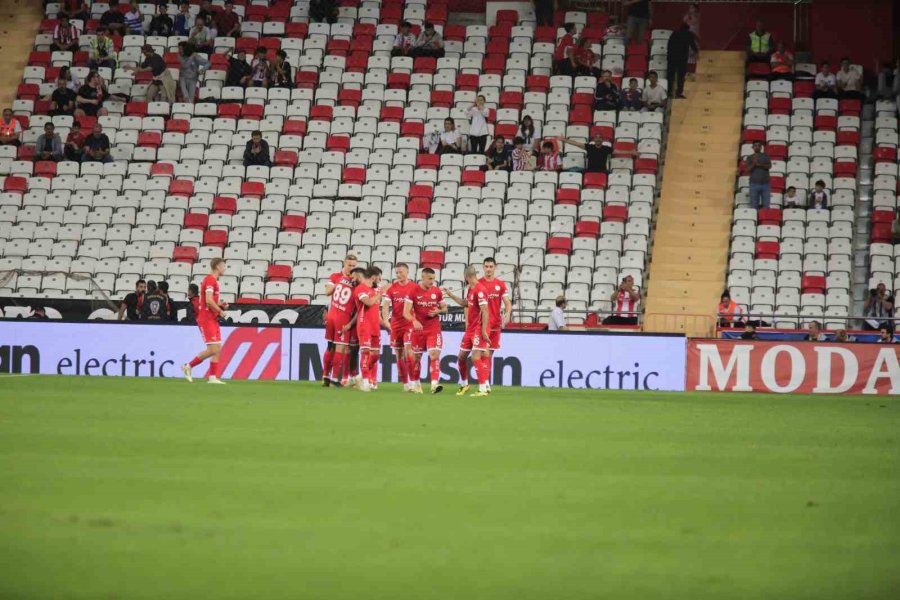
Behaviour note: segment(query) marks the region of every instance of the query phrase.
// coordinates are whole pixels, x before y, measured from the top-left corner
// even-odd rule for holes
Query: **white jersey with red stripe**
[[[632,298],[628,291],[620,290],[617,293],[616,299],[613,306],[613,313],[617,316],[628,317],[632,317],[636,316],[637,308],[640,301],[640,296],[636,299],[632,299]]]

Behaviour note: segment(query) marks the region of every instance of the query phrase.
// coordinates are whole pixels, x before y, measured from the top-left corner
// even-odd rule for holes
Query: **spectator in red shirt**
[[[565,23],[564,28],[566,33],[562,36],[557,45],[553,55],[554,67],[557,74],[568,75],[573,75],[572,63],[570,57],[571,50],[575,45],[574,39],[575,27],[574,23]]]
[[[77,161],[81,161],[82,149],[84,145],[85,137],[81,130],[80,121],[74,120],[67,137],[64,148],[64,154],[68,160]]]
[[[591,49],[590,40],[583,37],[578,40],[577,44],[571,51],[571,62],[573,71],[575,75],[601,77],[601,71],[596,65],[596,55]]]
[[[776,51],[772,53],[770,61],[771,70],[770,79],[773,80],[794,80],[794,57],[792,53],[785,48],[784,42],[780,41],[777,44]]]
[[[217,13],[214,19],[217,30],[217,36],[228,37],[239,37],[241,33],[241,24],[239,15],[234,12],[234,4],[233,0],[226,0],[223,11]]]

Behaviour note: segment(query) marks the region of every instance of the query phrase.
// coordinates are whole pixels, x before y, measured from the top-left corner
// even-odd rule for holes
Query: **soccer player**
[[[490,393],[490,384],[493,352],[500,349],[500,341],[501,331],[509,322],[511,315],[512,303],[505,283],[495,276],[496,268],[496,260],[490,256],[483,261],[484,277],[478,281],[483,283],[488,296],[489,318],[488,382],[488,393]],[[503,314],[501,314],[501,303],[503,307]]]
[[[371,266],[360,275],[358,284],[354,289],[354,297],[357,308],[356,314],[351,321],[355,321],[360,350],[360,378],[358,386],[361,391],[368,392],[377,388],[377,364],[380,354],[380,306],[382,298],[382,291],[380,287],[381,269],[375,266]]]
[[[465,298],[458,297],[444,287],[442,291],[461,306],[466,307],[466,332],[461,342],[458,358],[460,377],[458,396],[465,395],[470,388],[468,381],[469,377],[468,360],[470,353],[475,367],[479,384],[479,390],[472,395],[477,397],[488,395],[488,381],[489,363],[488,350],[489,328],[489,314],[487,292],[484,285],[478,280],[477,271],[474,266],[468,266],[465,272],[465,277],[468,287]]]
[[[429,364],[432,394],[440,393],[444,387],[439,383],[440,373],[440,357],[442,345],[442,338],[439,315],[447,312],[447,307],[440,289],[435,286],[435,271],[429,267],[421,270],[421,282],[413,290],[405,301],[404,316],[412,323],[411,346],[413,358],[409,363],[409,375],[415,383],[414,393],[422,394],[421,383],[421,355],[427,350],[429,357]]]
[[[221,333],[218,319],[224,317],[224,311],[229,305],[225,302],[219,302],[219,288],[218,279],[225,272],[226,266],[225,260],[221,258],[213,258],[210,262],[211,273],[203,279],[200,288],[202,300],[196,304],[196,316],[197,324],[200,329],[206,348],[187,364],[182,365],[182,370],[185,377],[189,382],[193,381],[191,369],[210,357],[210,365],[208,383],[213,384],[225,384],[219,378],[219,358],[221,351]]]
[[[348,351],[350,339],[349,332],[343,328],[349,323],[352,316],[352,307],[353,282],[350,274],[357,264],[357,257],[349,253],[343,261],[342,270],[331,275],[325,287],[325,294],[331,297],[331,303],[326,319],[326,335],[327,347],[324,355],[323,376],[323,386],[328,387],[332,382],[340,386],[342,370],[345,374],[349,372],[349,358]]]
[[[409,375],[409,365],[413,358],[411,347],[411,341],[412,323],[404,316],[406,300],[419,284],[409,279],[409,266],[405,263],[398,263],[395,267],[396,280],[385,290],[382,313],[382,320],[384,327],[390,331],[389,343],[394,352],[397,362],[400,383],[404,384],[404,391],[409,393],[415,385]]]

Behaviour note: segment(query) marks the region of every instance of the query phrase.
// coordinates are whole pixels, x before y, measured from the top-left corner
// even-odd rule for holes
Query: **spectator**
[[[26,319],[33,320],[49,320],[49,317],[47,316],[45,307],[41,306],[35,306],[33,309],[33,314]]]
[[[63,145],[59,135],[55,133],[55,128],[52,122],[47,122],[44,126],[44,133],[37,138],[35,145],[35,161],[52,161],[57,162],[63,159],[64,155]]]
[[[173,19],[167,13],[168,10],[166,2],[161,2],[158,6],[158,11],[151,21],[148,30],[148,35],[167,37],[173,35],[174,27]]]
[[[560,39],[554,51],[553,56],[554,71],[558,74],[565,75],[572,75],[573,72],[571,68],[573,63],[570,57],[575,46],[574,37],[576,29],[574,23],[564,23],[564,29],[565,33]]]
[[[88,64],[90,69],[95,71],[102,67],[109,68],[115,70],[117,63],[116,55],[113,41],[109,35],[109,31],[103,28],[99,28],[96,36],[90,43]]]
[[[637,313],[640,300],[640,293],[634,285],[634,281],[632,276],[626,276],[612,294],[610,298],[612,305],[612,315],[605,318],[602,322],[605,325],[638,325],[638,320]]]
[[[71,68],[68,66],[64,66],[60,68],[58,79],[62,79],[66,81],[66,88],[76,93],[81,86],[81,80],[71,72]]]
[[[658,84],[658,74],[654,71],[650,71],[648,75],[649,85],[643,91],[641,112],[664,112],[667,101],[667,97],[665,89]]]
[[[587,76],[600,77],[601,71],[595,64],[597,59],[596,55],[591,48],[590,39],[583,37],[578,40],[574,48],[570,51],[570,61],[572,73],[577,76]]]
[[[598,82],[595,93],[595,101],[594,106],[595,110],[608,111],[618,110],[619,106],[620,93],[617,87],[613,81],[611,70],[604,70],[602,73],[602,79]]]
[[[639,111],[642,107],[643,90],[638,87],[638,82],[636,78],[629,78],[627,89],[623,89],[621,95],[621,109],[628,111]]]
[[[864,307],[864,312],[866,319],[863,325],[864,330],[874,331],[881,327],[890,324],[894,306],[894,297],[887,290],[885,283],[878,283],[875,289],[871,289]]]
[[[693,80],[693,76],[696,71],[697,61],[699,55],[700,29],[701,16],[699,3],[694,2],[689,5],[688,10],[683,20],[688,26],[695,39],[696,46],[691,48],[688,58],[687,76],[689,80]]]
[[[101,15],[100,22],[101,26],[113,34],[125,35],[126,29],[125,19],[123,13],[118,9],[119,0],[108,0],[108,10]]]
[[[335,0],[311,0],[309,9],[310,19],[314,22],[325,22],[332,24],[336,22],[339,15],[337,4]]]
[[[893,244],[900,244],[900,212],[898,212],[895,218],[892,223],[892,240]]]
[[[762,151],[763,146],[760,141],[755,141],[752,146],[753,150],[753,154],[745,159],[745,166],[749,174],[749,199],[751,207],[755,209],[764,208],[769,208],[770,204],[770,178],[771,160],[769,156]]]
[[[391,56],[406,56],[410,54],[414,47],[417,39],[411,31],[411,24],[407,21],[403,21],[400,25],[398,33],[395,36]]]
[[[250,64],[251,73],[249,77],[245,79],[244,85],[248,87],[268,87],[269,81],[269,62],[267,58],[267,49],[261,46],[256,48],[254,57]]]
[[[845,57],[841,59],[841,67],[836,75],[837,89],[841,98],[865,100],[865,95],[862,89],[862,77],[860,73],[857,69],[851,68],[851,64],[849,58]]]
[[[166,320],[173,321],[177,321],[177,313],[174,302],[171,299],[169,292],[169,285],[167,281],[160,281],[158,284],[158,289],[166,297]]]
[[[745,327],[745,312],[743,307],[732,299],[728,290],[721,295],[717,310],[717,315],[720,327]]]
[[[748,41],[748,62],[758,62],[769,63],[772,50],[772,40],[771,35],[766,31],[762,21],[757,21],[755,29],[749,34]]]
[[[884,325],[879,328],[879,337],[877,343],[884,344],[894,344],[898,343],[894,339],[894,331],[890,325]]]
[[[426,56],[440,58],[444,56],[443,40],[441,34],[435,30],[434,25],[429,22],[425,22],[412,50],[410,52],[410,56]]]
[[[541,135],[540,130],[535,124],[531,116],[525,114],[522,118],[516,135],[524,139],[525,147],[531,151],[536,155],[540,153],[540,141]]]
[[[533,0],[537,26],[545,26],[552,27],[553,25],[554,0]]]
[[[179,13],[175,16],[173,29],[174,35],[181,36],[188,36],[191,30],[191,25],[190,6],[188,2],[182,2],[179,7]]]
[[[776,47],[776,51],[771,54],[770,63],[770,68],[771,72],[770,77],[771,80],[794,80],[794,55],[786,49],[784,42],[779,41]]]
[[[247,62],[246,57],[246,52],[243,50],[239,50],[236,57],[231,54],[233,50],[229,50],[226,55],[230,58],[226,74],[226,86],[244,86],[249,79],[252,72],[250,66]]]
[[[796,193],[796,188],[793,186],[789,186],[786,191],[783,201],[784,208],[801,208],[800,199]]]
[[[144,60],[139,68],[131,67],[126,68],[137,72],[150,72],[152,79],[146,91],[147,102],[163,101],[171,104],[176,101],[176,82],[172,77],[162,57],[154,51],[152,46],[145,44],[142,49]]]
[[[821,66],[820,71],[815,78],[815,87],[814,98],[837,98],[837,81],[835,75],[830,72],[830,64],[824,61]]]
[[[487,119],[489,116],[489,110],[486,106],[486,101],[484,95],[478,95],[476,101],[469,109],[467,113],[470,121],[469,126],[468,139],[470,152],[481,154],[485,152],[487,138],[489,131],[487,123]]]
[[[147,283],[147,290],[143,297],[141,304],[140,319],[146,321],[159,321],[168,320],[168,299],[166,295],[160,291],[155,281],[149,280]]]
[[[486,159],[487,170],[504,170],[509,171],[511,164],[511,151],[506,145],[504,136],[496,136],[490,147],[486,153]]]
[[[213,5],[211,0],[201,0],[199,9],[196,16],[202,17],[204,21],[210,29],[213,29],[217,12],[216,8]]]
[[[272,64],[270,73],[271,87],[279,88],[292,89],[294,85],[293,75],[291,66],[286,59],[287,55],[285,51],[278,49],[275,53],[275,58]]]
[[[87,0],[64,0],[62,4],[63,10],[69,17],[71,19],[78,19],[84,21],[91,19],[91,12]]]
[[[79,50],[79,30],[70,22],[69,17],[66,13],[62,12],[58,14],[58,23],[54,29],[53,36],[53,41],[50,46],[51,51],[64,51],[75,52]]]
[[[878,85],[877,94],[879,99],[895,101],[899,104],[900,96],[900,59],[897,59],[893,67],[888,63],[883,64],[878,76]]]
[[[262,166],[271,167],[270,151],[268,143],[262,137],[262,133],[258,130],[252,132],[250,141],[247,142],[243,158],[243,163],[245,167],[254,166]]]
[[[139,279],[136,284],[135,291],[126,295],[119,308],[117,318],[120,322],[125,316],[129,320],[135,321],[139,319],[144,295],[147,290],[147,284],[145,280]]]
[[[630,43],[643,41],[649,25],[650,19],[650,0],[624,0],[623,4],[626,8],[626,29],[625,40],[626,44]]]
[[[83,145],[82,162],[95,162],[108,163],[113,161],[110,152],[110,141],[107,135],[102,132],[102,127],[99,122],[94,123],[91,135],[86,137]]]
[[[76,94],[66,86],[67,82],[63,79],[58,79],[56,88],[48,98],[51,104],[51,109],[48,113],[52,116],[73,116],[75,109]]]
[[[819,342],[826,341],[826,337],[824,333],[822,333],[821,327],[821,323],[813,319],[808,325],[808,333],[804,340],[805,341],[814,341]]]
[[[529,147],[526,147],[524,138],[516,136],[513,141],[513,148],[510,155],[511,167],[511,171],[530,171],[535,169],[532,163],[534,157]]]
[[[461,141],[460,136],[455,127],[455,120],[449,117],[444,120],[444,130],[440,135],[437,151],[438,154],[456,154],[461,152]]]
[[[213,43],[214,37],[211,31],[206,25],[206,21],[202,16],[198,15],[195,20],[194,26],[191,30],[188,37],[188,41],[192,43],[198,51],[210,54],[213,52]]]
[[[181,42],[179,45],[179,55],[180,67],[178,84],[182,95],[183,102],[191,104],[195,102],[196,92],[198,86],[201,69],[207,69],[212,65],[209,61],[203,58],[194,51],[193,45],[189,42]]]
[[[218,12],[214,17],[214,21],[217,31],[216,36],[222,36],[232,38],[241,36],[241,21],[239,16],[234,10],[234,4],[233,0],[227,0],[222,11]]]
[[[584,171],[588,173],[609,173],[609,164],[612,153],[612,146],[609,142],[605,142],[601,134],[597,133],[594,137],[591,143],[585,144],[585,143],[567,138],[561,138],[563,142],[578,147],[585,151],[586,155],[586,166]]]
[[[189,284],[187,294],[188,300],[185,307],[186,309],[186,317],[180,322],[196,324],[196,320],[197,310],[199,306],[200,299],[199,292],[199,286],[196,284]]]
[[[546,141],[541,146],[541,153],[538,157],[536,167],[538,171],[544,171],[559,172],[562,168],[562,162],[559,154],[551,141]]]
[[[23,129],[19,120],[14,117],[11,109],[7,108],[2,111],[2,120],[0,120],[0,145],[7,145],[20,146],[21,144]]]
[[[568,328],[566,323],[565,310],[567,306],[567,301],[565,296],[559,295],[555,301],[555,306],[551,311],[548,322],[548,331],[566,331]]]
[[[105,116],[108,112],[101,106],[106,96],[106,91],[96,71],[93,71],[88,74],[84,85],[78,90],[76,98],[76,109],[75,116]]]
[[[667,75],[670,81],[674,81],[676,85],[676,98],[684,98],[684,84],[687,71],[688,59],[691,52],[696,52],[698,48],[697,43],[687,23],[682,23],[681,27],[669,37],[667,49]]]
[[[64,155],[67,160],[76,161],[81,161],[82,154],[85,141],[85,137],[81,130],[81,126],[79,120],[74,120],[67,137],[64,148]]]
[[[809,193],[808,204],[807,203],[808,208],[812,208],[820,210],[828,208],[828,196],[825,190],[825,182],[822,180],[817,180],[814,185],[814,189]]]
[[[836,343],[852,343],[856,341],[855,338],[851,337],[845,329],[838,329],[835,333],[833,341]]]
[[[129,10],[125,13],[124,18],[128,33],[132,35],[143,35],[143,16],[140,11],[138,0],[131,0]]]
[[[745,325],[744,330],[739,339],[746,340],[757,340],[759,339],[754,325],[748,323]]]

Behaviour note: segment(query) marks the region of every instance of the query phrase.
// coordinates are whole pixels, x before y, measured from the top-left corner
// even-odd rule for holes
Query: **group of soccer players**
[[[389,343],[397,360],[399,375],[404,391],[421,394],[421,356],[427,353],[432,394],[441,393],[440,360],[443,343],[439,316],[448,312],[445,296],[465,308],[466,330],[458,353],[459,385],[457,395],[465,395],[469,390],[469,367],[474,365],[479,386],[473,396],[485,396],[490,393],[491,356],[500,346],[501,330],[509,320],[512,305],[505,283],[496,276],[496,263],[492,257],[483,261],[483,277],[479,279],[476,267],[470,265],[465,272],[467,288],[464,296],[457,296],[447,288],[437,288],[435,270],[422,268],[419,282],[409,280],[409,266],[402,262],[395,267],[396,280],[388,284],[382,282],[382,272],[377,266],[357,267],[357,257],[349,255],[344,259],[342,269],[329,278],[325,291],[331,300],[326,319],[326,349],[323,368],[323,385],[340,387],[352,385],[365,392],[377,389],[377,367],[381,349],[381,327],[390,331]],[[219,357],[221,353],[221,334],[219,323],[229,305],[220,301],[218,280],[227,268],[223,259],[214,257],[211,261],[211,272],[203,279],[198,297],[192,299],[197,321],[206,349],[182,367],[185,378],[192,382],[192,368],[210,358],[209,383],[219,384]]]
[[[402,262],[395,267],[396,281],[382,284],[382,271],[373,265],[366,269],[357,266],[357,257],[349,254],[343,261],[342,270],[330,276],[325,292],[332,300],[325,322],[327,347],[324,358],[323,385],[347,386],[352,385],[363,391],[377,390],[377,366],[380,355],[382,326],[390,332],[389,343],[397,360],[399,375],[404,391],[421,394],[421,356],[427,352],[432,395],[444,390],[440,382],[440,360],[443,343],[439,316],[447,312],[446,296],[466,309],[466,331],[458,354],[459,382],[458,396],[469,392],[469,360],[475,368],[480,388],[472,396],[484,396],[490,393],[491,356],[500,346],[500,333],[511,313],[511,302],[505,283],[495,277],[496,263],[491,257],[483,261],[484,276],[479,280],[475,267],[468,267],[465,273],[468,289],[462,298],[447,289],[437,287],[435,270],[422,268],[419,283],[409,280],[409,266]]]

